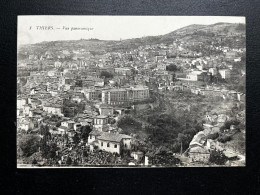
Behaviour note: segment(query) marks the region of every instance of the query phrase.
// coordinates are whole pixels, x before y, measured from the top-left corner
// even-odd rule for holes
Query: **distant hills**
[[[120,41],[110,41],[94,39],[86,39],[66,41],[61,41],[43,42],[31,45],[35,49],[56,49],[60,48],[65,49],[78,49],[82,48],[86,49],[90,51],[114,51],[135,48],[146,45],[162,44],[162,43],[167,45],[172,44],[175,40],[186,42],[201,42],[207,43],[207,41],[218,40],[216,39],[223,36],[223,45],[226,42],[233,42],[233,40],[239,41],[239,45],[245,45],[245,24],[237,23],[218,23],[210,25],[201,25],[195,24],[184,27],[176,30],[167,34],[158,36],[150,36],[139,38],[128,39]]]
[[[240,37],[245,35],[245,24],[225,23],[215,23],[217,24],[209,25],[199,25],[195,24],[184,27],[176,30],[167,34],[159,36],[150,36],[142,38],[124,40],[125,43],[130,43],[139,42],[145,44],[158,44],[162,43],[166,44],[170,44],[174,41],[173,40],[177,39],[181,41],[187,41],[191,39],[196,39],[200,36],[202,38],[226,36],[236,36]]]

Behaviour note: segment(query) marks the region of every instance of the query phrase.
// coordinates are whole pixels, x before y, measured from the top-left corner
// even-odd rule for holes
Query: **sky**
[[[171,32],[177,29],[193,24],[202,24],[207,25],[220,22],[237,23],[245,23],[245,17],[223,16],[31,16],[18,16],[18,45],[25,44],[32,44],[45,41],[70,40],[74,40],[96,38],[102,40],[118,40],[123,39],[138,38],[146,36],[150,36],[163,35]]]

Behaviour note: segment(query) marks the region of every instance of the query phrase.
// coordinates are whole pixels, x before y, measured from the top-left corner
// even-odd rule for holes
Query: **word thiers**
[[[54,30],[53,26],[36,26],[36,29],[39,30]]]

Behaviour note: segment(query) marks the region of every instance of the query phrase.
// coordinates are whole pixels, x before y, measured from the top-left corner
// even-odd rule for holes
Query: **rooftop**
[[[103,119],[104,119],[108,117],[108,116],[103,115],[99,115],[94,118]]]
[[[103,132],[101,136],[100,134],[100,137],[97,138],[100,140],[102,140],[114,142],[119,142],[123,139],[131,139],[131,136],[125,135],[126,134],[121,134],[109,133]]]

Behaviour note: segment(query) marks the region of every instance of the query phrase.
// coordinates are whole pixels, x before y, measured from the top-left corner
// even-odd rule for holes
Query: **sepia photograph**
[[[246,18],[241,16],[107,16],[39,15],[19,15],[17,19],[17,138],[17,168],[118,168],[209,167],[246,167],[246,162],[246,54]]]

